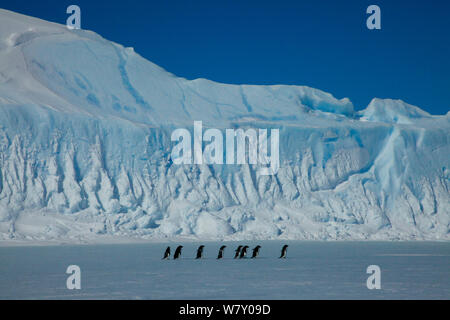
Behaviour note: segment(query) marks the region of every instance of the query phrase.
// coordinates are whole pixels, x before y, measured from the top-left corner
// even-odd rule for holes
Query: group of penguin
[[[247,254],[247,250],[250,247],[246,245],[245,246],[239,245],[235,251],[234,259],[240,258],[238,259],[246,258]],[[181,255],[181,251],[184,246],[180,245],[176,249],[174,253],[173,259],[178,259]],[[201,259],[203,255],[203,250],[205,246],[201,245],[197,248],[196,259]],[[251,258],[255,258],[259,255],[259,251],[261,247],[259,244],[253,250]],[[286,258],[287,251],[288,245],[284,245],[282,248],[280,258]],[[218,254],[217,259],[222,259],[224,251],[226,247],[225,245],[220,247]],[[168,246],[162,259],[169,259],[171,254],[171,250]]]

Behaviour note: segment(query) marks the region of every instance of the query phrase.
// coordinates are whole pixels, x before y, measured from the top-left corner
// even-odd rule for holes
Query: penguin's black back
[[[286,258],[286,256],[288,245],[284,245],[282,248],[280,258]]]
[[[262,247],[258,245],[253,249],[252,258],[256,258],[257,257],[259,253],[259,249]]]
[[[179,258],[181,254],[181,248],[182,250],[183,246],[178,246],[175,251],[174,255],[174,259],[178,259]]]
[[[223,250],[227,247],[224,245],[220,247],[217,259],[219,259],[223,258]]]
[[[248,246],[245,246],[241,249],[239,258],[244,258],[247,252],[247,250]]]
[[[202,258],[202,256],[204,245],[203,245],[199,246],[199,247],[197,251],[196,259],[198,259]]]
[[[164,254],[163,259],[168,259],[170,256],[170,247],[171,246],[167,247]]]
[[[242,245],[239,245],[235,251],[235,255],[234,257],[235,259],[239,257],[240,256],[241,248],[242,250]]]

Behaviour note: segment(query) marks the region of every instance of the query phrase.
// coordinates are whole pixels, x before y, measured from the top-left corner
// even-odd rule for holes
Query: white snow
[[[7,247],[0,247],[0,299],[231,299],[235,300],[258,299],[433,299],[442,300],[450,298],[450,242],[352,242],[290,241],[286,259],[278,259],[284,241],[262,241],[258,242],[221,242],[183,243],[184,247],[180,260],[161,260],[163,253],[167,246],[171,246],[172,252],[179,243],[116,244],[112,245]],[[381,290],[367,290],[366,282],[370,275],[366,272],[368,265],[377,264],[381,270]],[[81,290],[67,290],[67,266],[76,264],[81,270]],[[261,245],[260,255],[255,259],[233,259],[235,247],[242,244],[250,245],[250,251],[257,245]],[[204,258],[199,260],[194,259],[199,244],[205,245]],[[219,246],[226,244],[223,260],[216,260]]]
[[[188,80],[174,76],[140,56],[131,49],[109,41],[90,31],[68,29],[63,26],[0,9],[0,239],[81,241],[113,236],[135,238],[161,239],[181,237],[212,239],[450,239],[450,116],[433,116],[400,100],[374,99],[365,110],[356,113],[349,99],[337,99],[325,92],[304,86],[282,86],[225,85],[204,79]],[[174,128],[192,129],[194,121],[203,121],[204,127],[223,128],[280,128],[280,169],[276,176],[259,176],[255,167],[247,165],[172,165],[169,158],[173,146],[169,136]]]

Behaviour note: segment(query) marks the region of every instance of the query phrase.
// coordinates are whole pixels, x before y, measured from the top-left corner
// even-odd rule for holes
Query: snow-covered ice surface
[[[288,241],[289,246],[287,259],[278,259],[283,241],[262,241],[258,242],[245,242],[252,247],[258,244],[263,245],[258,259],[233,260],[233,251],[238,243],[227,243],[224,260],[215,260],[220,242],[205,242],[205,259],[194,260],[195,251],[199,243],[186,243],[180,260],[160,260],[167,244],[144,244],[22,247],[0,247],[0,299],[213,299],[450,299],[450,242],[346,242]],[[76,263],[81,269],[81,290],[67,290],[66,285],[66,267]],[[381,290],[370,290],[366,288],[367,266],[377,264],[381,270]],[[170,243],[172,251],[177,243]]]
[[[205,79],[187,80],[169,73],[140,56],[133,50],[107,40],[91,31],[69,30],[63,26],[0,9],[0,240],[86,242],[117,237],[140,239],[188,238],[217,240],[264,239],[406,239],[450,240],[450,115],[434,116],[401,100],[374,99],[366,109],[356,113],[349,99],[337,99],[325,92],[304,86],[264,86],[219,84]],[[205,128],[280,128],[280,169],[276,176],[260,176],[254,166],[207,165],[197,166],[176,166],[169,159],[173,144],[169,137],[174,128],[192,129],[194,120],[202,120]]]

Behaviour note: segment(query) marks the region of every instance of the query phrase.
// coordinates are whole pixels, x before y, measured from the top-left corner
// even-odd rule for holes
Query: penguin
[[[235,251],[235,254],[234,259],[238,258],[239,257],[242,246],[243,245],[239,245]]]
[[[181,255],[181,251],[183,247],[183,245],[182,247],[181,245],[177,247],[174,254],[174,259],[178,259]]]
[[[164,260],[165,259],[169,259],[170,257],[170,245],[165,251],[164,255],[162,259]]]
[[[252,257],[250,258],[256,258],[259,254],[259,250],[261,247],[262,246],[258,245],[253,249]]]
[[[284,245],[282,248],[280,258],[279,256],[280,260],[282,258],[286,258],[287,251],[288,245]]]
[[[224,245],[220,247],[217,259],[222,259],[223,257],[223,252],[226,247],[226,245]]]
[[[196,259],[201,259],[202,257],[202,256],[204,245],[200,245],[197,251]]]
[[[245,257],[247,253],[247,249],[250,247],[246,245],[243,247],[241,248],[243,249],[241,249],[239,257],[240,259]]]

